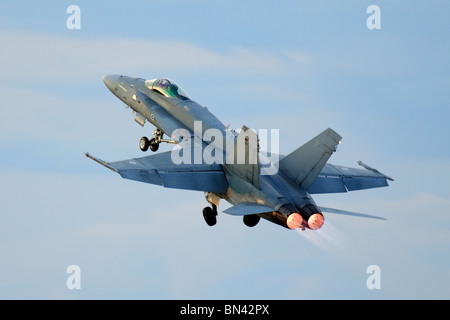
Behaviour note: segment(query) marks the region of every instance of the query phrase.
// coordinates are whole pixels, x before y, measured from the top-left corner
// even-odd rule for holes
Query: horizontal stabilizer
[[[246,203],[241,203],[231,207],[223,211],[225,213],[232,215],[243,216],[247,215],[264,213],[276,211],[276,210],[270,207],[254,203],[244,202]]]
[[[339,214],[354,216],[368,218],[383,220],[387,220],[387,219],[377,216],[365,214],[354,212],[336,209],[323,207],[319,207],[319,209],[323,212]]]

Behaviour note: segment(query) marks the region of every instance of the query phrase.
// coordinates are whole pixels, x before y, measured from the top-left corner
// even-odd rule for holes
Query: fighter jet
[[[157,151],[161,143],[175,144],[172,150],[138,158],[114,162],[106,162],[87,153],[85,155],[125,178],[170,188],[203,191],[209,205],[203,209],[203,217],[209,226],[216,225],[219,203],[223,199],[233,205],[222,212],[242,217],[246,226],[253,227],[263,218],[288,229],[317,230],[324,224],[324,212],[337,213],[377,219],[385,219],[376,216],[317,206],[311,194],[337,193],[388,186],[388,181],[394,179],[359,161],[360,169],[328,164],[328,160],[343,138],[333,130],[328,128],[286,156],[273,157],[269,152],[260,150],[258,134],[244,125],[239,132],[227,127],[207,109],[196,102],[175,82],[166,78],[148,80],[120,75],[104,75],[103,80],[109,90],[132,110],[136,122],[143,127],[149,121],[155,128],[152,138],[142,137],[138,144],[142,151]]]

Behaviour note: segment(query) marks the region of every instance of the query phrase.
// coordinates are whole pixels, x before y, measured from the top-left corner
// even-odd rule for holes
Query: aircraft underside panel
[[[225,193],[227,184],[223,172],[215,171],[196,171],[178,172],[151,170],[119,170],[119,173],[123,178],[162,186],[167,188],[171,188],[191,190],[204,191],[216,193]]]
[[[107,164],[114,169],[124,178],[162,186],[170,188],[204,191],[218,193],[225,193],[228,187],[228,183],[220,165],[216,164],[209,165],[207,164],[174,164],[171,159],[171,151],[140,158],[136,158]]]

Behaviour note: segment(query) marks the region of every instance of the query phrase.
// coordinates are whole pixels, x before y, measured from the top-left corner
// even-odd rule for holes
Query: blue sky
[[[448,124],[450,119],[449,4],[445,1],[338,1],[304,2],[294,1],[135,1],[131,4],[117,1],[38,1],[3,1],[0,16],[0,159],[1,194],[0,235],[0,298],[5,299],[450,299],[450,214]],[[324,227],[318,231],[290,231],[262,220],[256,228],[247,228],[239,218],[219,213],[218,224],[211,229],[204,223],[201,211],[206,204],[202,193],[167,189],[125,180],[84,157],[84,151],[110,161],[142,156],[138,146],[139,138],[154,131],[148,124],[143,128],[136,124],[130,111],[105,88],[101,77],[112,72],[152,79],[164,75],[177,81],[193,98],[235,129],[244,125],[262,129],[280,129],[280,152],[286,154],[330,126],[344,138],[329,163],[354,166],[359,159],[396,179],[390,187],[344,194],[314,196],[319,205],[384,216],[386,221],[327,215]],[[81,30],[66,29],[66,8],[73,3],[81,8]],[[381,8],[381,30],[368,30],[366,8],[373,3]],[[66,268],[75,264],[81,268],[81,290],[68,290]],[[381,290],[369,290],[366,285],[369,265],[381,267]],[[219,210],[229,207],[222,201]]]

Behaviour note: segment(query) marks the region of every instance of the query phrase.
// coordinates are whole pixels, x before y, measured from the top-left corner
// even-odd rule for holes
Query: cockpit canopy
[[[190,98],[186,92],[179,86],[173,81],[166,78],[160,78],[158,79],[145,81],[146,86],[151,90],[154,90],[167,97],[176,98],[183,100],[190,100]]]

